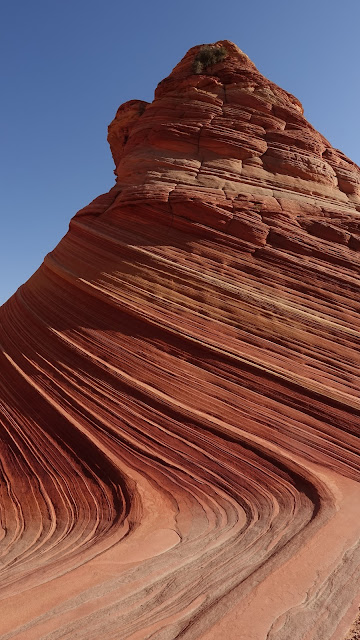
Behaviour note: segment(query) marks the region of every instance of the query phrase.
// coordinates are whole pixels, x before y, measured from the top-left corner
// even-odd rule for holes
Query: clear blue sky
[[[113,163],[106,140],[107,128],[121,102],[136,98],[151,101],[156,84],[165,76],[192,45],[224,39],[232,40],[248,54],[263,74],[298,97],[303,103],[307,119],[334,144],[360,165],[359,122],[360,0],[304,0],[296,2],[289,0],[180,0],[153,0],[130,2],[107,0],[4,0],[0,14],[1,81],[2,85],[0,132],[1,139],[0,176],[1,219],[0,248],[0,305],[4,302],[33,272],[65,233],[70,219],[77,210],[113,185]]]

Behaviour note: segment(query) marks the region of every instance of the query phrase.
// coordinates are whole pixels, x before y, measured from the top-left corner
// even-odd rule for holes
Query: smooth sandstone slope
[[[196,74],[192,65],[201,48],[195,46],[158,86],[152,104],[133,100],[121,106],[109,128],[109,140],[116,167],[116,185],[74,216],[67,234],[36,273],[1,309],[1,602],[0,633],[2,640],[168,640],[172,639],[233,640],[341,640],[351,625],[360,601],[359,314],[360,220],[360,170],[307,123],[298,100],[263,77],[244,53],[227,40],[212,46],[226,48],[226,58]]]

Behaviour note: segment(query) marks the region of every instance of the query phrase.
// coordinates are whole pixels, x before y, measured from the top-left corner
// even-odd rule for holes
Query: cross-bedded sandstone
[[[133,100],[121,106],[109,128],[109,141],[116,168],[116,186],[76,214],[67,234],[36,273],[1,309],[1,542],[2,640],[146,640],[216,640],[340,640],[355,617],[359,601],[360,546],[359,367],[360,170],[307,122],[298,100],[263,77],[244,53],[227,40],[211,46],[227,52],[218,63],[194,67],[202,47],[194,47],[158,86],[152,104]]]

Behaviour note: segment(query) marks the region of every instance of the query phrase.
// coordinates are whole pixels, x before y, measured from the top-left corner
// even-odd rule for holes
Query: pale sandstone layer
[[[121,106],[109,128],[109,140],[116,167],[116,186],[83,209],[71,221],[70,230],[32,278],[1,308],[1,537],[1,640],[174,640],[214,640],[341,640],[357,614],[360,597],[359,320],[360,216],[360,170],[307,122],[298,100],[263,77],[244,53],[225,40],[226,58],[196,74],[192,65],[201,47],[192,48],[156,90],[154,102],[131,101]]]

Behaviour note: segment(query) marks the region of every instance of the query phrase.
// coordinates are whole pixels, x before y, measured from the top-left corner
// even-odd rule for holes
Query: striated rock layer
[[[345,636],[355,617],[360,599],[359,319],[360,217],[360,170],[306,121],[299,101],[263,77],[244,53],[227,40],[211,46],[225,49],[223,60],[193,71],[201,47],[192,48],[156,90],[152,104],[133,100],[121,106],[109,128],[109,140],[116,167],[116,185],[74,216],[69,231],[37,272],[1,309],[1,605],[0,632],[2,640],[170,640],[174,639],[283,640],[339,640]]]

